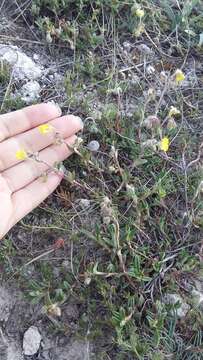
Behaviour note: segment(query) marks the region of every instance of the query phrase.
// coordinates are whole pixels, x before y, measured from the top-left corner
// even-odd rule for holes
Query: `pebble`
[[[24,333],[23,344],[23,353],[28,356],[35,355],[38,351],[40,347],[42,339],[41,335],[39,332],[38,328],[36,326],[32,326]]]
[[[99,142],[95,140],[92,140],[92,142],[91,140],[87,146],[88,149],[93,152],[97,152],[99,150],[100,146]]]

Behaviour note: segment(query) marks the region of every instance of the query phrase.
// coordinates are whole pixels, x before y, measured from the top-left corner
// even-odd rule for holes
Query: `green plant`
[[[63,234],[65,238],[65,246],[58,255],[44,259],[45,266],[37,265],[32,281],[21,272],[19,276],[21,284],[34,302],[39,302],[49,311],[61,306],[62,313],[71,297],[79,304],[81,315],[78,325],[80,336],[95,342],[99,354],[105,359],[140,359],[161,360],[169,358],[190,360],[201,359],[202,345],[202,315],[190,300],[190,285],[203,275],[200,262],[201,252],[201,232],[203,221],[201,156],[202,148],[200,137],[202,130],[201,66],[193,69],[194,57],[200,62],[198,45],[202,19],[200,1],[179,1],[173,5],[168,1],[157,2],[148,0],[138,1],[52,1],[34,0],[32,4],[32,19],[48,42],[56,43],[61,52],[68,43],[70,60],[64,69],[64,83],[67,96],[62,101],[63,110],[81,115],[84,120],[83,144],[73,147],[75,154],[64,165],[67,170],[63,183],[51,200],[42,205],[35,213],[35,224],[28,218],[21,222],[21,227],[32,234],[33,248],[42,254],[51,237]],[[182,304],[164,305],[163,294],[177,293],[191,308],[182,320],[177,317],[177,311]],[[2,251],[2,263],[7,265],[7,254],[15,258],[14,254],[7,245]],[[89,151],[88,143],[92,140],[99,141],[99,151]],[[26,253],[18,258],[19,263],[26,261],[30,261],[30,255]],[[40,218],[51,219],[51,224],[40,225]],[[62,315],[60,321],[61,329],[65,333],[66,325]],[[68,257],[68,269],[63,268],[62,261]],[[54,276],[56,266],[58,270],[58,277]],[[53,171],[59,171],[60,167],[56,166]],[[10,107],[20,106],[14,102]]]
[[[1,60],[0,63],[0,82],[1,86],[6,86],[4,85],[8,84],[10,77],[10,68],[9,64],[5,61]]]

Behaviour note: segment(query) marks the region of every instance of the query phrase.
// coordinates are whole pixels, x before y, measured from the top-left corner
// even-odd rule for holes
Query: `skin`
[[[53,145],[55,136],[54,132],[43,135],[39,132],[38,126],[44,123],[50,123],[59,132],[61,137],[70,145],[74,144],[77,138],[75,134],[82,129],[82,123],[81,119],[73,115],[61,116],[61,111],[56,104],[46,103],[27,107],[21,110],[6,114],[0,115],[0,239],[20,220],[49,196],[61,182],[62,176],[51,171],[44,182],[41,176],[48,168],[48,166],[30,159],[22,161],[17,160],[16,156],[16,152],[22,148],[31,153],[39,152],[39,158],[52,166],[57,162],[61,162],[71,155],[71,150],[65,144],[57,145]]]

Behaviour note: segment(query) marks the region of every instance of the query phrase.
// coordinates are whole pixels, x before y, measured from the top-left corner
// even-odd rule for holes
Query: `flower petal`
[[[23,149],[19,149],[16,153],[16,159],[19,160],[23,161],[23,160],[27,159],[28,156],[25,150]]]
[[[185,76],[181,69],[177,69],[175,73],[175,82],[178,84],[182,82],[185,78]]]
[[[53,126],[47,123],[45,124],[43,124],[39,126],[38,127],[39,132],[43,135],[44,135],[52,131],[53,130]]]
[[[165,152],[167,152],[169,149],[169,142],[170,144],[169,139],[168,137],[164,137],[164,139],[163,137],[160,143],[160,149]]]

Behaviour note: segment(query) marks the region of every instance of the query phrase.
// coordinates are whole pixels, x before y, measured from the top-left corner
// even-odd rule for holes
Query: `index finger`
[[[61,111],[57,104],[51,103],[45,103],[29,106],[20,110],[1,115],[0,116],[0,142],[8,138],[35,127],[48,121],[56,118],[61,116]]]

